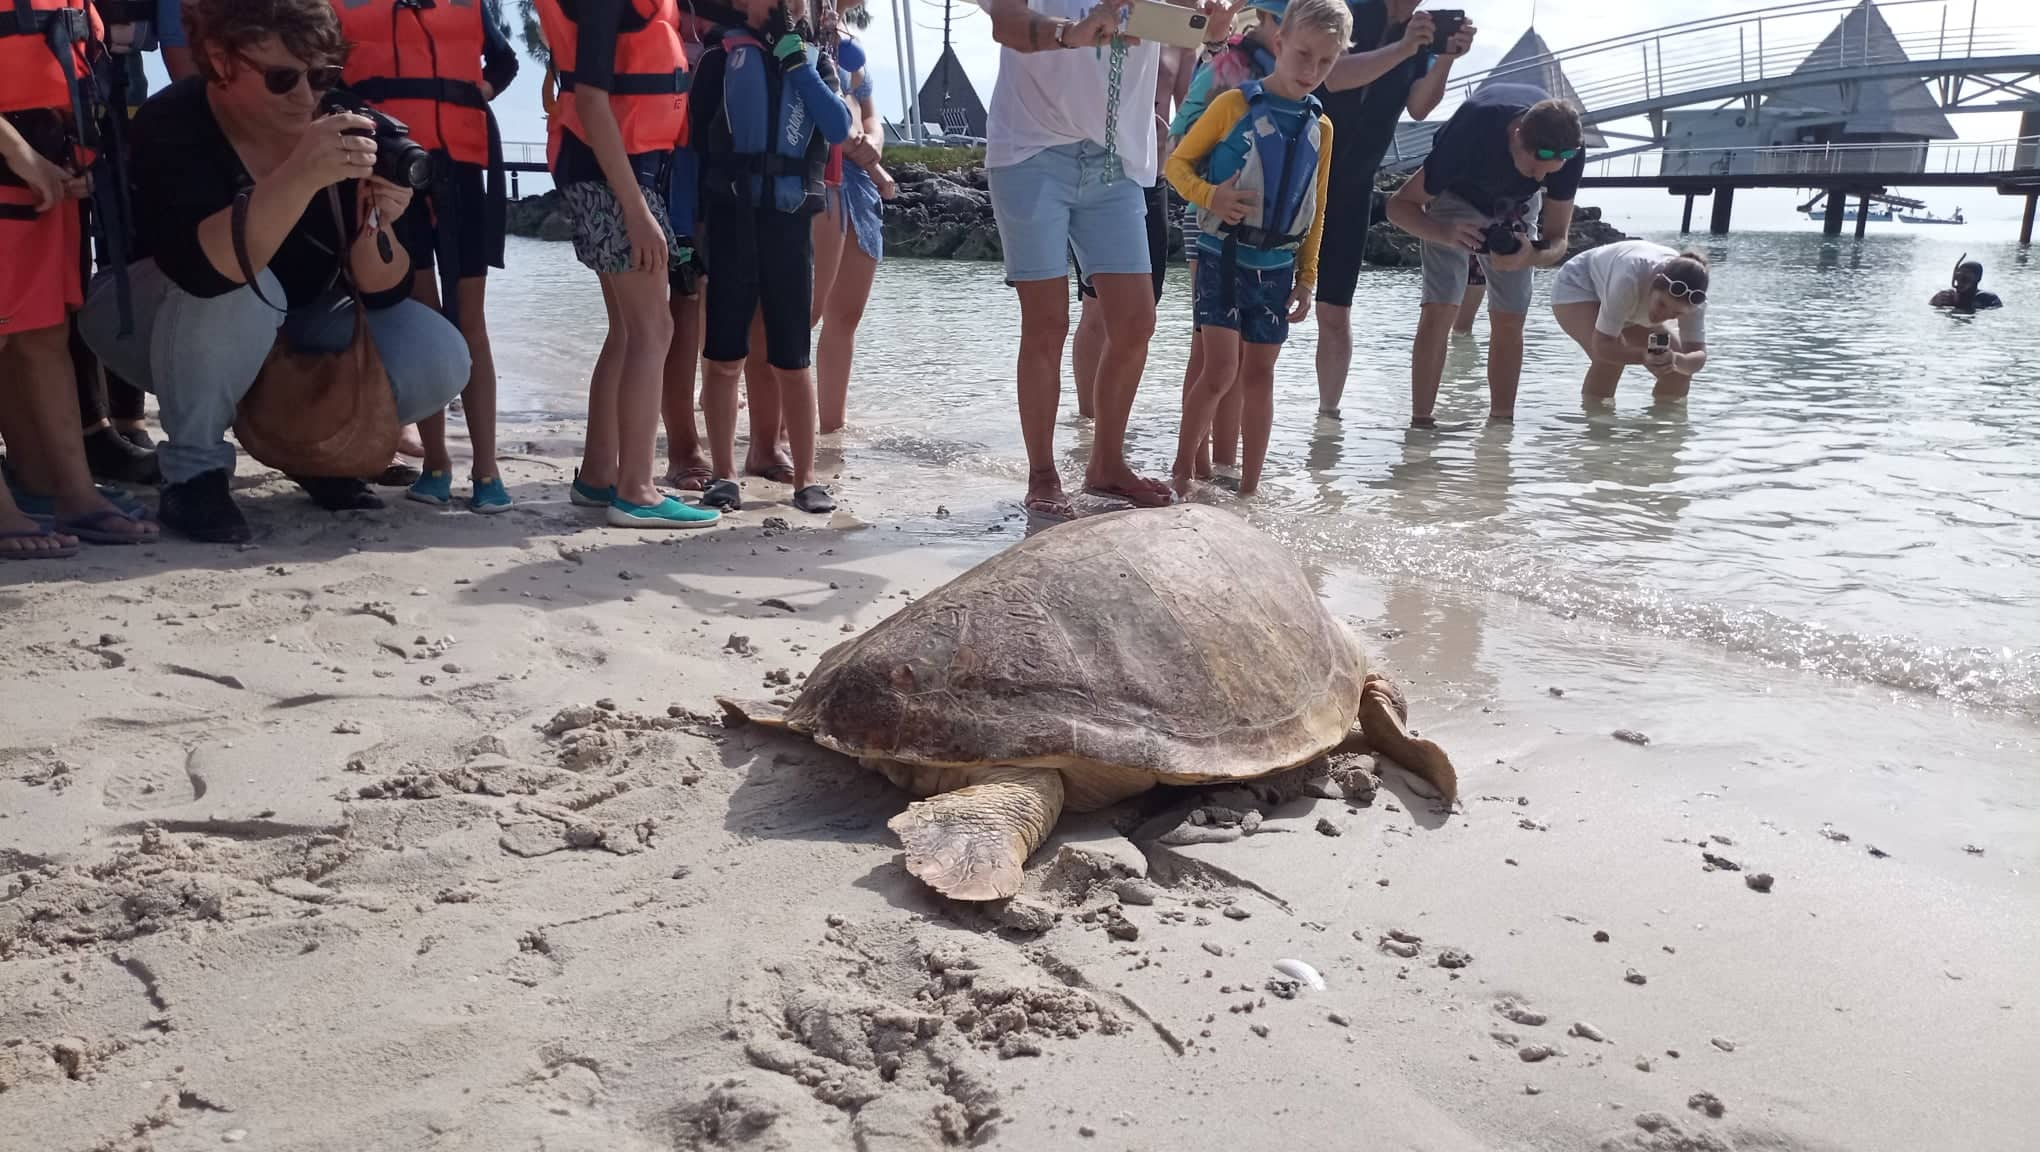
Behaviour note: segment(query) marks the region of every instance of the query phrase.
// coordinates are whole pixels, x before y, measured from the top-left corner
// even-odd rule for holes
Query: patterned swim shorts
[[[565,185],[561,191],[574,224],[573,244],[577,260],[599,274],[619,274],[631,271],[631,243],[620,205],[608,184],[603,181],[585,181]],[[649,208],[665,234],[669,249],[669,269],[677,271],[691,262],[692,252],[677,245],[664,196],[651,188],[641,188]]]

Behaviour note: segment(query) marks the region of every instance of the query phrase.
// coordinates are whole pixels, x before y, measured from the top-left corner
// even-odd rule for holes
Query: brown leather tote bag
[[[293,351],[280,332],[253,385],[239,402],[233,431],[243,448],[258,461],[292,476],[365,478],[378,475],[388,467],[401,433],[393,391],[367,323],[367,314],[347,268],[347,233],[337,191],[329,186],[327,196],[341,241],[338,277],[354,300],[354,332],[348,347],[335,354]],[[244,280],[266,305],[278,307],[262,294],[245,245],[247,198],[245,191],[235,202],[231,232]]]

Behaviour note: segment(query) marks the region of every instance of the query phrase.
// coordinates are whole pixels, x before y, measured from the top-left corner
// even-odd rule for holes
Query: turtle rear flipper
[[[1020,892],[1026,859],[1044,841],[1061,813],[1065,791],[1059,771],[1041,768],[995,767],[985,769],[978,783],[915,802],[887,823],[905,846],[907,870],[947,896],[962,900],[1006,899]]]
[[[1359,720],[1367,743],[1372,750],[1391,759],[1400,766],[1424,779],[1438,790],[1442,802],[1448,809],[1457,801],[1457,773],[1442,747],[1432,741],[1411,736],[1396,708],[1389,684],[1384,678],[1370,677],[1363,692]]]

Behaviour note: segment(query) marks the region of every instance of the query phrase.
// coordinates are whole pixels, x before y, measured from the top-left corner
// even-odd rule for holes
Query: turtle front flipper
[[[989,767],[978,774],[978,783],[915,802],[887,823],[905,846],[908,870],[946,896],[965,901],[1010,898],[1020,890],[1026,858],[1045,840],[1063,810],[1064,784],[1058,771],[1043,768]]]
[[[1359,716],[1360,725],[1370,748],[1424,779],[1437,789],[1444,804],[1449,808],[1455,803],[1457,794],[1457,774],[1445,751],[1433,741],[1410,736],[1397,707],[1399,695],[1385,678],[1370,674],[1365,683]]]

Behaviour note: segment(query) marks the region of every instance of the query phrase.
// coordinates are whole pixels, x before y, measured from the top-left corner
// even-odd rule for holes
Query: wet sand
[[[1014,908],[951,904],[906,874],[886,822],[908,798],[840,756],[713,716],[715,693],[756,695],[1022,533],[1007,483],[924,469],[840,479],[845,510],[824,524],[790,509],[782,488],[716,530],[659,537],[604,528],[564,500],[573,428],[555,425],[504,467],[519,508],[495,519],[410,506],[336,517],[314,512],[279,478],[242,465],[258,546],[89,549],[79,562],[0,568],[0,1076],[0,1149],[917,1149],[939,1148],[1888,1149],[2028,1147],[2040,1115],[2029,1081],[2040,1060],[2035,733],[2028,725],[1903,694],[1806,676],[1476,593],[1322,571],[1319,588],[1407,689],[1415,723],[1459,764],[1462,810],[1446,815],[1386,763],[1371,803],[1169,792],[1059,826]],[[1254,834],[1162,844],[1181,820],[1224,829],[1243,804],[1261,817]],[[1322,975],[1322,992],[1274,967],[1288,958]]]

